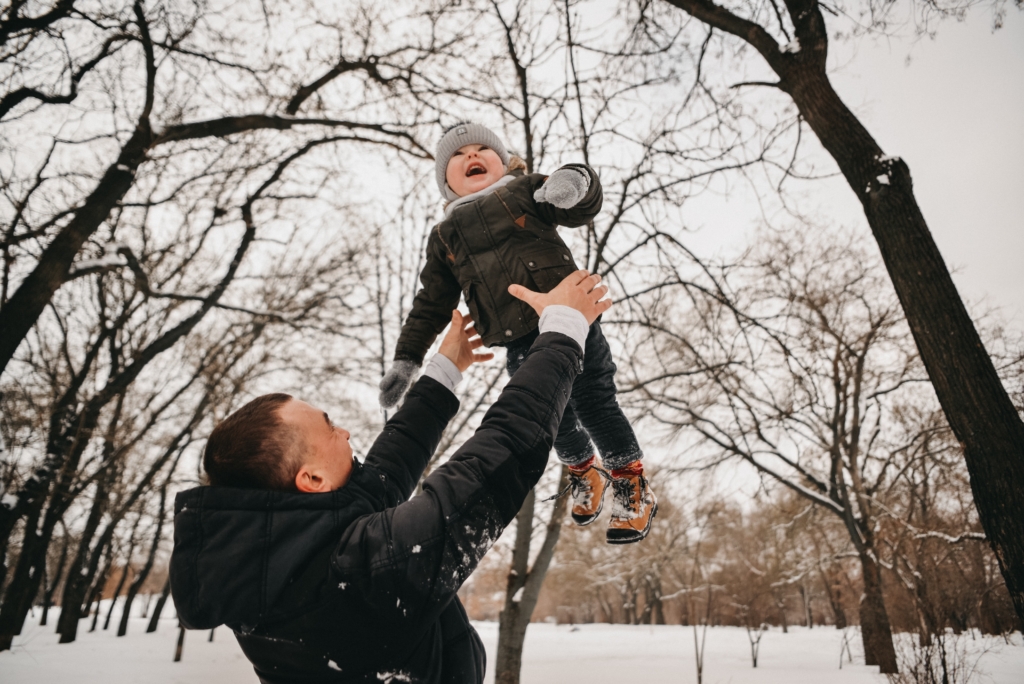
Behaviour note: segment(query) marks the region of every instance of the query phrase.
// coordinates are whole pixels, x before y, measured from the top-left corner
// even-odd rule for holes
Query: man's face
[[[491,185],[502,177],[504,173],[504,167],[498,154],[488,147],[480,144],[471,144],[463,146],[456,151],[449,160],[446,171],[446,179],[449,186],[460,197],[477,192]]]
[[[314,492],[331,491],[343,486],[347,481],[352,469],[352,449],[349,442],[350,433],[332,423],[327,413],[299,400],[291,399],[279,408],[279,416],[284,422],[304,437],[306,450],[301,459],[303,463],[296,478],[296,485],[300,491]]]

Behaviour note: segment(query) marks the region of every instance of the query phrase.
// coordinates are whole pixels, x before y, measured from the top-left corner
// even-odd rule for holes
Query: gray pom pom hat
[[[469,122],[460,122],[446,130],[438,143],[435,155],[435,168],[437,184],[441,192],[448,201],[455,201],[459,196],[451,190],[446,181],[446,171],[449,160],[457,150],[466,145],[473,144],[480,144],[485,145],[494,151],[499,157],[506,168],[509,164],[510,156],[503,143],[495,133],[483,125]]]

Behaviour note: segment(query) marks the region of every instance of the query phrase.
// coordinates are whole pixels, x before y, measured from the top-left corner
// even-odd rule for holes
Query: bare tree
[[[950,426],[963,446],[975,499],[987,536],[998,558],[1019,615],[1024,620],[1024,426],[961,299],[914,196],[909,168],[901,158],[888,156],[833,88],[826,69],[830,25],[841,24],[850,15],[861,30],[887,30],[893,14],[906,6],[901,3],[842,3],[826,6],[814,0],[792,0],[768,6],[739,0],[719,5],[709,0],[666,0],[701,25],[709,42],[714,38],[729,46],[742,44],[753,49],[778,80],[737,83],[734,87],[759,86],[783,92],[797,107],[800,127],[807,125],[833,159],[862,206],[928,374]],[[926,2],[919,16],[923,22],[960,13],[972,3],[962,2]],[[648,0],[640,1],[641,25],[656,21],[661,8]],[[1002,3],[991,3],[997,11],[996,26]]]
[[[882,590],[878,525],[888,511],[881,502],[905,460],[909,443],[898,425],[899,397],[916,390],[923,378],[898,308],[869,258],[848,243],[822,246],[796,236],[763,235],[762,248],[740,263],[733,272],[719,281],[723,295],[719,306],[694,312],[685,319],[658,318],[650,334],[660,353],[645,377],[637,377],[636,390],[655,403],[654,417],[678,429],[684,426],[697,432],[713,449],[713,462],[737,458],[843,521],[860,562],[864,593],[859,614],[868,664],[878,664],[884,672],[895,671],[896,661]]]
[[[317,92],[342,75],[357,71],[384,88],[391,81],[382,74],[377,55],[363,54],[354,60],[339,54],[337,62],[310,84],[302,84],[281,95],[283,80],[296,76],[271,67],[276,56],[264,50],[244,50],[243,45],[253,39],[246,30],[269,40],[271,22],[240,24],[229,29],[212,29],[206,23],[206,5],[171,0],[151,8],[138,0],[115,15],[120,21],[106,30],[104,48],[83,66],[65,65],[56,79],[71,71],[72,92],[82,78],[102,78],[115,84],[109,104],[117,129],[90,134],[79,145],[106,135],[118,146],[105,168],[96,168],[92,187],[79,188],[76,177],[52,173],[50,167],[61,159],[64,141],[54,136],[49,153],[39,163],[32,177],[8,179],[10,220],[4,234],[4,296],[0,304],[0,372],[4,369],[70,273],[74,259],[88,239],[107,221],[135,202],[131,191],[146,193],[148,169],[176,153],[187,158],[198,148],[197,141],[216,141],[230,148],[233,137],[264,130],[288,131],[310,127],[328,133],[337,140],[376,142],[422,156],[429,156],[407,131],[375,121],[298,114]],[[244,88],[215,88],[220,97],[199,107],[180,91],[181,84],[212,68],[244,80]],[[44,105],[0,125],[8,140],[44,123],[53,124]],[[109,17],[91,17],[68,12],[53,17],[52,25],[64,25],[61,36],[75,36],[82,27],[108,26]],[[31,28],[22,21],[24,37],[16,49],[49,47],[48,25]],[[63,100],[43,97],[36,88],[7,94],[12,112],[27,101],[40,100],[48,105],[63,104]],[[146,84],[141,102],[132,96],[125,112],[115,102],[138,76]],[[247,88],[278,94],[264,99],[262,111],[247,111],[251,99],[236,96]],[[61,203],[56,211],[43,209],[52,193],[62,193],[74,179],[73,201]],[[117,49],[132,53],[141,73],[137,74],[122,61],[109,58]],[[40,77],[19,61],[15,78],[27,82]],[[254,62],[221,59],[220,53],[246,52]],[[220,117],[190,119],[192,111],[224,111]],[[47,241],[40,252],[26,250],[28,244]],[[99,37],[88,35],[81,40],[87,48]],[[196,82],[192,96],[209,91]],[[82,52],[83,45],[68,45],[68,53]],[[8,283],[20,281],[8,298]],[[358,107],[339,107],[355,114]]]

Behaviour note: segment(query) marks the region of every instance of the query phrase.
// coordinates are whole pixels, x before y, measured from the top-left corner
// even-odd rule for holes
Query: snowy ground
[[[0,682],[7,684],[52,684],[70,682],[77,684],[118,684],[130,682],[169,684],[215,681],[219,684],[251,684],[257,680],[227,628],[217,629],[213,643],[207,641],[208,633],[187,632],[182,662],[172,663],[177,632],[175,619],[164,619],[155,634],[145,634],[145,620],[133,617],[127,637],[116,638],[114,629],[88,634],[86,622],[76,644],[59,645],[51,627],[39,628],[31,618],[23,635],[15,639],[11,652],[0,653]],[[606,682],[637,681],[648,684],[696,682],[693,630],[677,626],[582,625],[575,628],[564,625],[532,624],[527,634],[522,677],[523,684],[564,684],[568,682]],[[839,670],[843,633],[831,628],[792,628],[787,635],[773,629],[762,637],[758,669],[751,668],[749,644],[745,630],[725,627],[708,629],[703,682],[710,684],[820,684],[882,684],[886,680],[862,664],[857,634],[852,629],[848,635],[853,646],[854,664],[844,661]],[[976,681],[1000,684],[1018,684],[1024,680],[1024,647],[1018,634],[1009,646],[1001,639],[979,639],[967,642],[981,655],[980,668],[987,676]],[[491,661],[498,632],[496,623],[478,623]],[[488,671],[488,681],[493,681],[493,671]],[[57,621],[51,613],[51,626]]]

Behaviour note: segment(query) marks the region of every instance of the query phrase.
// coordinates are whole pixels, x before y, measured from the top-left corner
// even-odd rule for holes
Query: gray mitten
[[[411,360],[396,360],[379,384],[379,402],[383,409],[389,409],[396,405],[409,387],[413,378],[420,366]]]
[[[570,168],[560,168],[550,175],[545,182],[534,194],[534,199],[539,202],[547,202],[559,208],[566,209],[573,207],[581,201],[589,189],[590,179],[586,172]]]

